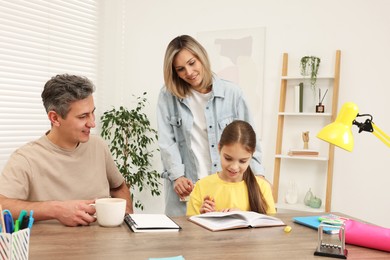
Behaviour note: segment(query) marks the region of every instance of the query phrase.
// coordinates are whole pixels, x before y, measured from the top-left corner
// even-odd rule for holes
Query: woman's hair
[[[248,153],[254,154],[256,147],[256,136],[255,132],[252,127],[248,122],[240,120],[236,120],[226,126],[222,133],[221,138],[219,144],[220,150],[225,145],[231,145],[237,143],[241,144]],[[247,186],[248,190],[248,194],[250,207],[251,211],[254,211],[259,213],[266,214],[268,207],[263,195],[258,184],[255,176],[249,165],[247,169],[244,173],[243,178]]]
[[[73,75],[63,74],[61,75],[57,75],[53,77],[45,83],[44,89],[41,95],[42,99],[46,112],[53,111],[59,114],[62,118],[66,118],[70,108],[71,103],[80,100],[84,99],[91,95],[94,92],[95,88],[93,84],[90,80],[85,77]]]
[[[173,65],[176,56],[181,50],[185,49],[192,53],[195,57],[199,60],[203,67],[203,75],[202,88],[209,87],[212,83],[212,73],[210,64],[208,56],[206,51],[202,45],[192,37],[187,35],[183,35],[175,38],[168,44],[165,55],[163,68],[165,84],[168,90],[175,96],[179,98],[185,98],[189,92],[191,86],[186,82],[179,77]]]

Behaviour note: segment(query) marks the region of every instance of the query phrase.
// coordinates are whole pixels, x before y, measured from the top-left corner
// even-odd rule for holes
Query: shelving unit
[[[321,153],[319,157],[290,156],[282,150],[287,148],[282,136],[290,129],[287,120],[299,120],[297,124],[301,124],[306,127],[312,124],[318,124],[322,127],[335,120],[337,113],[340,73],[341,50],[337,50],[336,53],[334,69],[334,76],[317,76],[317,82],[324,81],[329,81],[329,87],[332,88],[332,97],[328,107],[332,108],[324,113],[307,112],[297,113],[292,111],[286,110],[286,102],[292,102],[287,99],[288,93],[294,91],[289,83],[307,80],[307,77],[299,76],[288,76],[288,53],[283,53],[283,63],[281,81],[280,98],[278,118],[278,122],[274,168],[273,191],[274,198],[278,209],[298,210],[319,212],[320,211],[330,212],[331,208],[332,186],[334,158],[334,146],[323,142],[322,145],[325,152]],[[292,160],[300,163],[293,166],[300,167],[304,164],[314,163],[325,164],[326,172],[326,178],[325,199],[320,209],[313,209],[305,205],[300,201],[296,204],[286,204],[279,200],[280,195],[280,181],[282,177],[281,171],[282,167],[282,162]],[[311,138],[315,138],[315,133],[313,133]],[[303,174],[311,174],[309,171]],[[324,174],[322,171],[320,174]]]

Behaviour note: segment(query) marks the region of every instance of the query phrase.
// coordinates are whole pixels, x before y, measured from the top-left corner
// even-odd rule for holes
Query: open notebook
[[[192,216],[188,219],[191,221],[203,227],[212,231],[219,231],[233,229],[245,228],[254,227],[252,228],[262,227],[281,226],[285,225],[283,221],[277,218],[263,214],[255,212],[249,211],[232,211],[228,212],[213,212]]]
[[[164,214],[126,214],[124,220],[130,229],[134,232],[163,232],[178,231],[182,228],[177,224],[170,218]]]

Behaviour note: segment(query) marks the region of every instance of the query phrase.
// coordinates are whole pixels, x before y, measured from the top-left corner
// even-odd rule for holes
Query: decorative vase
[[[315,196],[310,200],[309,206],[312,208],[319,208],[321,207],[322,201],[321,199]]]
[[[298,191],[296,183],[294,181],[290,181],[289,185],[285,198],[286,203],[290,204],[294,204],[298,202]]]
[[[311,191],[311,187],[308,192],[306,194],[304,198],[304,203],[306,206],[310,206],[310,202],[313,197],[313,193]]]

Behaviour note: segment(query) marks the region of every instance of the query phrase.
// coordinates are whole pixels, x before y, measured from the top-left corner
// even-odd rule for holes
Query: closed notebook
[[[323,215],[319,216],[310,216],[298,217],[294,217],[293,220],[294,222],[317,230],[321,223],[320,219]],[[339,232],[339,228],[335,227],[336,228],[327,227],[323,227],[323,232],[329,234],[338,234]]]
[[[164,214],[126,214],[124,221],[133,232],[173,232],[178,231],[182,228],[170,218]]]
[[[253,227],[253,228],[262,227],[281,226],[285,225],[284,222],[277,218],[263,214],[255,212],[249,211],[233,211],[229,212],[212,212],[193,216],[189,217],[189,220],[203,227],[212,231],[220,231],[224,230],[244,228]]]

